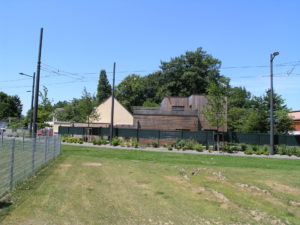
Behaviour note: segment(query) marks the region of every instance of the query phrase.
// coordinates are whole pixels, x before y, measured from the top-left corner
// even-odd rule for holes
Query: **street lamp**
[[[279,55],[279,52],[275,52],[270,55],[270,81],[271,85],[270,92],[270,154],[273,155],[274,153],[274,126],[273,109],[273,61],[275,57]]]
[[[33,73],[33,76],[26,74],[22,73],[18,73],[21,75],[31,77],[33,78],[32,90],[31,93],[32,91],[31,105],[30,120],[30,124],[29,131],[30,137],[32,137],[33,121],[33,108],[34,96],[35,80],[35,73]]]

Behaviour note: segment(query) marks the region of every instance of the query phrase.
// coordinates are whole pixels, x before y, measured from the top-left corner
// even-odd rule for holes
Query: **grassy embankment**
[[[300,224],[300,161],[291,159],[276,159],[224,156],[199,155],[149,152],[91,148],[80,146],[63,146],[63,154],[47,168],[41,170],[36,178],[30,180],[11,195],[10,199],[0,205],[0,224],[121,224],[248,224]]]

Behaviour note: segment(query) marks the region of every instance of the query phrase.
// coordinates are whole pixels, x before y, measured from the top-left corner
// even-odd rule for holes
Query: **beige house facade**
[[[133,126],[133,116],[115,97],[114,100],[114,126]],[[91,123],[110,124],[111,122],[111,112],[112,100],[112,96],[107,99],[95,109],[96,115],[97,116],[92,116],[90,117],[90,121]]]

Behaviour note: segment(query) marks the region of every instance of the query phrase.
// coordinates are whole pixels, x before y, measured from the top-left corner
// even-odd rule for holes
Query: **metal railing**
[[[1,135],[0,144],[0,196],[11,190],[16,183],[31,175],[38,169],[45,164],[50,160],[54,158],[61,153],[60,142],[60,135],[50,136],[39,136],[35,138],[15,137],[9,137]]]

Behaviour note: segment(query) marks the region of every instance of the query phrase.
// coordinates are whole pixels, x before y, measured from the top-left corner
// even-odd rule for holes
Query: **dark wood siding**
[[[134,127],[138,126],[137,125],[137,121],[139,121],[139,128],[142,129],[148,129],[167,130],[176,130],[178,129],[195,131],[199,130],[199,121],[197,116],[174,116],[152,115],[134,115]]]

